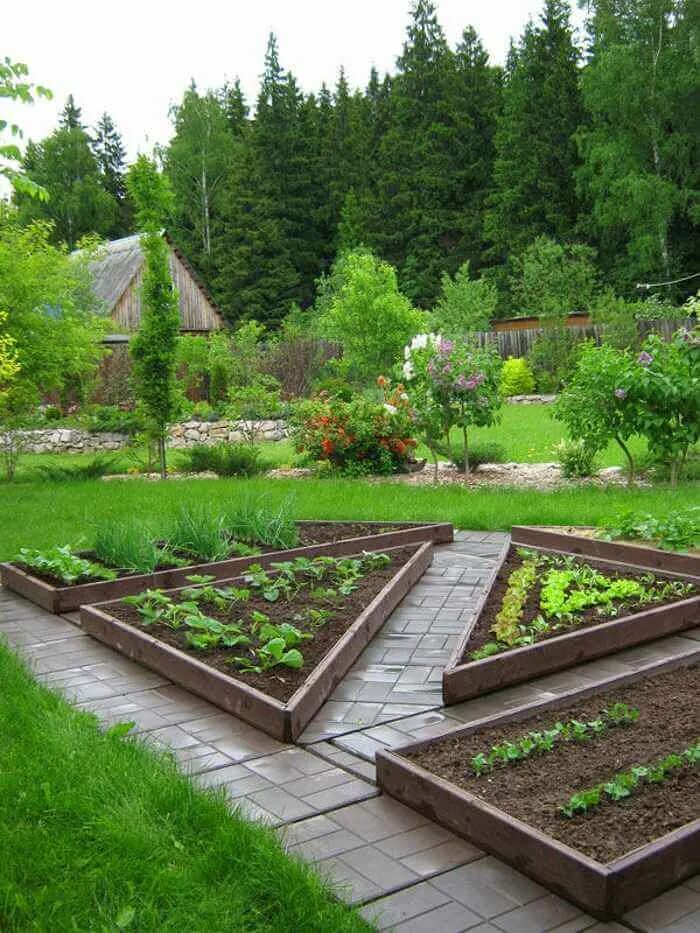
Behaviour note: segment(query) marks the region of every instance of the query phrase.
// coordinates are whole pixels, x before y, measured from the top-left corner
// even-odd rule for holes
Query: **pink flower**
[[[454,345],[453,341],[442,339],[439,345],[439,349],[441,353],[446,354],[452,352]]]
[[[654,358],[646,351],[642,351],[638,357],[638,363],[644,366],[650,365]]]
[[[627,396],[627,390],[623,388],[617,388],[614,390],[614,394],[617,399],[624,400]]]

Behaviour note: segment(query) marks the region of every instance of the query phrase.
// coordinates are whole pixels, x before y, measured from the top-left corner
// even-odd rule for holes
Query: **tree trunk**
[[[462,431],[463,435],[464,455],[464,470],[465,476],[470,473],[470,468],[468,450],[468,441],[467,428],[463,427]]]
[[[634,461],[629,449],[620,437],[616,435],[615,438],[616,441],[623,451],[628,463],[628,485],[633,485],[634,481]]]
[[[165,434],[161,433],[158,438],[158,448],[160,471],[161,479],[167,479],[166,443]]]

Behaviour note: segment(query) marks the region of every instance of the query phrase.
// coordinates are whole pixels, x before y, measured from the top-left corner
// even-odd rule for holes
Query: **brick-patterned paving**
[[[134,720],[134,731],[146,742],[171,749],[184,770],[203,786],[222,787],[233,808],[278,828],[289,852],[313,862],[378,929],[414,933],[559,931],[681,933],[700,930],[700,877],[694,878],[630,912],[621,922],[601,923],[498,860],[379,792],[374,782],[375,751],[438,735],[514,706],[552,698],[574,684],[591,685],[612,674],[641,670],[662,658],[687,655],[699,651],[700,628],[447,708],[442,707],[441,674],[460,632],[468,622],[506,538],[502,533],[459,533],[453,545],[437,547],[432,566],[395,611],[305,731],[298,746],[283,744],[91,639],[77,628],[78,613],[57,618],[0,588],[0,635],[26,658],[40,681],[59,689],[80,708],[92,710],[105,725]]]

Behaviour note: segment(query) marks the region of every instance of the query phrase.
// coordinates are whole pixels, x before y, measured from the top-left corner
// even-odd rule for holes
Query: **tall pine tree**
[[[570,10],[565,0],[546,0],[540,25],[528,24],[518,46],[509,56],[503,108],[495,140],[497,154],[494,170],[494,187],[485,221],[486,232],[493,245],[495,257],[503,260],[520,252],[539,235],[546,234],[558,240],[566,240],[572,236],[577,221],[578,207],[574,177],[578,162],[574,135],[584,120],[579,85],[578,52],[574,44],[569,19]]]
[[[122,139],[110,115],[105,112],[97,123],[92,139],[92,147],[102,178],[104,188],[114,199],[117,204],[118,212],[115,224],[108,234],[113,238],[124,236],[132,231],[133,213],[127,192],[125,176],[126,170],[126,154]]]

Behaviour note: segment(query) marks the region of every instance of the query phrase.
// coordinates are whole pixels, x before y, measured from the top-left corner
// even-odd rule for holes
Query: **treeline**
[[[175,134],[160,154],[176,196],[170,232],[202,276],[231,322],[252,317],[273,327],[295,306],[311,306],[319,277],[328,272],[339,251],[362,244],[397,267],[400,289],[419,307],[432,308],[439,297],[444,274],[455,275],[468,261],[470,274],[498,286],[498,314],[520,311],[513,286],[524,252],[542,235],[573,250],[578,243],[593,251],[600,282],[622,296],[635,297],[637,282],[674,279],[700,270],[699,205],[698,39],[700,8],[689,0],[591,0],[583,48],[575,44],[567,1],[545,0],[542,14],[511,47],[504,69],[491,64],[475,29],[467,27],[455,48],[449,47],[430,0],[416,0],[395,74],[381,76],[373,70],[364,91],[350,88],[342,69],[332,90],[323,85],[317,94],[303,94],[292,72],[282,67],[274,35],[269,41],[259,94],[252,114],[238,84],[202,93],[193,84],[172,112]],[[53,195],[47,204],[19,199],[22,210],[50,214],[58,236],[72,246],[88,230],[115,237],[131,227],[123,183],[123,148],[108,116],[91,139],[74,114],[65,113],[55,134],[27,151],[26,172]],[[680,301],[697,287],[697,278],[663,294]],[[77,182],[64,191],[65,165],[72,159]]]

